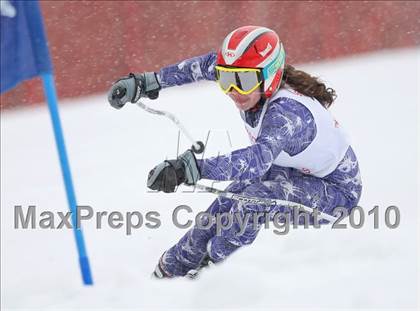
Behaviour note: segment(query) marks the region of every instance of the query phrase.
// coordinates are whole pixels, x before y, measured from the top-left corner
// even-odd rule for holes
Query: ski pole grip
[[[203,143],[204,142],[199,141],[196,141],[192,146],[192,151],[197,154],[200,154],[204,152],[205,147]]]
[[[125,96],[126,92],[126,90],[125,89],[121,87],[118,87],[113,91],[112,96],[114,98],[119,98],[119,99]]]

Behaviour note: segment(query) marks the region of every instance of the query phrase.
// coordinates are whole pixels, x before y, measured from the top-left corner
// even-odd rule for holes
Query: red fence
[[[420,4],[416,2],[350,2],[346,1],[328,2],[218,1],[139,1],[40,1],[54,66],[59,98],[87,95],[105,91],[116,78],[131,71],[157,71],[161,67],[218,48],[226,34],[237,27],[249,24],[266,26],[277,31],[285,45],[288,63],[301,63],[388,48],[420,45]],[[27,82],[1,96],[1,108],[43,101],[40,82],[36,79]]]

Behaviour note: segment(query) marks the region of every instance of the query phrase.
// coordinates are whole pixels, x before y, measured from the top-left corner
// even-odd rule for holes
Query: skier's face
[[[246,111],[252,108],[257,104],[261,97],[261,93],[259,89],[258,89],[251,93],[247,95],[245,95],[238,93],[233,87],[227,94],[234,102],[237,108],[243,111]]]

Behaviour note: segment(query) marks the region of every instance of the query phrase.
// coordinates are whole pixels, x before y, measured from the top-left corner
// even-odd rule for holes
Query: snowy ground
[[[1,305],[7,309],[21,308],[45,310],[94,308],[107,309],[132,308],[138,310],[201,310],[217,308],[259,310],[299,309],[322,310],[329,308],[361,309],[368,308],[414,309],[418,304],[418,215],[419,201],[417,192],[418,146],[420,49],[407,49],[360,56],[302,67],[320,76],[335,88],[340,97],[332,111],[350,134],[361,166],[364,191],[360,204],[366,211],[380,205],[380,229],[373,229],[373,217],[368,215],[363,229],[332,230],[327,227],[320,230],[298,228],[278,237],[271,229],[263,230],[253,245],[240,250],[223,264],[204,273],[196,283],[187,280],[155,281],[150,279],[150,274],[162,252],[173,244],[185,231],[175,227],[171,220],[171,214],[176,205],[187,204],[197,212],[205,209],[215,197],[204,193],[186,193],[164,194],[148,193],[145,184],[148,170],[166,157],[176,156],[177,128],[167,119],[147,114],[133,105],[118,111],[109,108],[104,95],[74,100],[72,104],[62,104],[61,113],[78,201],[79,205],[90,205],[97,211],[147,212],[154,210],[160,212],[161,227],[153,230],[143,226],[128,237],[123,229],[96,229],[92,220],[83,227],[95,283],[94,287],[82,287],[72,230],[17,230],[13,228],[15,205],[36,205],[38,210],[68,211],[47,108],[20,109],[3,113],[1,119]],[[193,85],[165,90],[152,106],[174,112],[196,138],[204,139],[211,129],[207,156],[246,146],[247,138],[239,116],[230,102],[211,82]],[[384,225],[384,209],[394,204],[401,210],[401,223],[397,229],[391,230]],[[182,138],[180,151],[189,145]],[[193,219],[185,214],[182,220]],[[230,134],[231,146],[226,131]]]

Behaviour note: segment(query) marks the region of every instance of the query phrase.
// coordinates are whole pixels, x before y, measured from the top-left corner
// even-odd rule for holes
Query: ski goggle
[[[232,68],[220,66],[215,66],[217,82],[224,93],[228,93],[232,88],[242,95],[247,95],[251,93],[257,89],[261,85],[262,81],[262,75],[260,69],[252,68]]]

